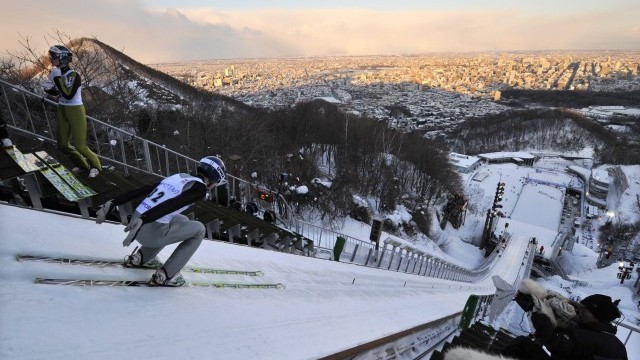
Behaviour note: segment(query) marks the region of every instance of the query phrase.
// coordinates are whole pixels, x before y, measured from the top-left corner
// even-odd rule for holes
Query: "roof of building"
[[[460,167],[467,168],[473,165],[479,161],[480,161],[480,158],[476,156],[466,155],[453,152],[449,153],[449,161],[453,164]]]
[[[535,157],[531,153],[523,152],[494,152],[491,153],[478,154],[478,157],[483,158],[490,160],[509,158],[518,158],[522,160],[525,159],[534,159]]]
[[[591,177],[600,182],[605,183],[609,183],[609,176],[607,171],[602,169],[592,169],[591,176]]]
[[[342,102],[334,97],[332,96],[327,96],[323,97],[317,97],[317,99],[320,99],[330,103],[337,104],[341,104]]]
[[[589,170],[583,167],[572,165],[567,167],[569,168],[568,169],[573,172],[580,175],[585,181],[588,180],[590,175]]]

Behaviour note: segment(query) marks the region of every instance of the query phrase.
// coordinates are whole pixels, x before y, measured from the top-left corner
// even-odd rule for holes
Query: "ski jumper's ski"
[[[46,278],[37,278],[33,281],[38,284],[59,285],[73,286],[96,287],[101,286],[124,287],[140,287],[144,286],[153,287],[159,287],[149,285],[147,280],[127,280],[123,279],[119,280],[93,279],[68,279]],[[206,281],[199,281],[195,282],[185,282],[184,285],[174,286],[169,285],[160,287],[204,287],[223,288],[246,289],[285,289],[284,285],[280,283],[233,283]]]
[[[73,265],[81,265],[103,267],[123,267],[123,260],[107,259],[92,259],[80,258],[54,257],[38,255],[19,254],[15,256],[17,261],[35,261]],[[204,267],[186,266],[180,272],[186,272],[208,274],[237,275],[258,276],[262,276],[265,274],[261,271],[251,270],[227,269],[221,269]],[[161,267],[162,263],[158,262],[154,262],[149,266],[135,267],[130,269],[142,269],[155,270]]]

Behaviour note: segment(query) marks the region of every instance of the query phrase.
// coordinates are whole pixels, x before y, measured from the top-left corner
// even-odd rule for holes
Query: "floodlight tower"
[[[499,204],[502,200],[504,195],[505,183],[503,182],[498,182],[494,199],[493,203],[491,208],[487,210],[487,216],[485,221],[485,225],[479,249],[483,250],[491,234],[495,227],[495,223],[494,220],[498,213],[497,209],[503,207],[503,205]]]

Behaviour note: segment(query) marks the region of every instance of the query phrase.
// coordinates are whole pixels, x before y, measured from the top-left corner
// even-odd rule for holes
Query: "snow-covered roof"
[[[494,152],[492,153],[488,153],[478,154],[478,157],[487,159],[492,160],[508,158],[532,159],[536,157],[530,153],[526,152]]]
[[[339,104],[343,103],[342,102],[334,97],[330,96],[326,96],[328,97],[319,97],[316,99],[320,99],[330,103]]]
[[[590,106],[590,107],[579,110],[586,115],[589,115],[599,117],[607,117],[615,115],[619,115],[636,116],[640,115],[640,109],[636,108],[627,108],[623,106]]]
[[[607,171],[603,169],[597,168],[599,169],[593,169],[591,173],[591,177],[596,180],[603,183],[609,183],[609,176]]]
[[[529,171],[527,176],[530,179],[540,183],[544,183],[556,185],[560,186],[569,187],[571,183],[573,178],[568,174],[555,171],[550,171],[539,169],[535,169],[535,171]]]
[[[477,172],[472,178],[472,180],[476,181],[481,182],[489,176],[489,173],[487,172]]]
[[[579,175],[586,181],[588,180],[591,174],[589,170],[585,168],[579,166],[571,165],[572,166],[568,166],[568,169],[573,172]]]
[[[480,161],[480,158],[476,156],[460,154],[452,152],[450,153],[449,154],[449,161],[453,164],[459,167],[463,168],[467,168],[475,164],[479,161]]]

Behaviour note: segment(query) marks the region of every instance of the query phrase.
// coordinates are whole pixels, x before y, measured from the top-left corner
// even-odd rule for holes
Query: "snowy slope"
[[[32,284],[35,276],[99,278],[147,278],[151,273],[141,270],[90,267],[15,261],[14,254],[21,253],[121,258],[133,249],[122,247],[123,226],[110,224],[97,225],[91,221],[8,206],[0,205],[0,226],[3,232],[0,250],[0,318],[6,331],[0,332],[0,359],[67,359],[71,358],[118,359],[143,356],[155,359],[311,359],[326,355],[460,311],[470,293],[487,294],[494,292],[491,284],[461,284],[423,277],[209,241],[203,242],[189,264],[221,268],[260,269],[266,274],[262,278],[228,275],[184,274],[188,280],[214,279],[272,282],[283,282],[287,287],[283,290],[264,290],[197,288],[86,288]],[[171,249],[167,248],[160,255],[164,260]]]
[[[195,288],[162,289],[152,288],[83,288],[32,284],[35,277],[132,278],[141,280],[150,276],[150,271],[22,262],[14,260],[17,253],[120,259],[134,249],[121,247],[123,225],[97,224],[91,221],[0,204],[0,359],[119,359],[127,358],[180,359],[315,359],[460,311],[469,294],[491,294],[495,290],[489,278],[475,284],[458,283],[341,263],[267,251],[219,242],[204,241],[188,265],[263,271],[266,275],[258,279],[249,276],[185,274],[187,280],[201,280],[281,282],[287,286],[284,290],[258,290]],[[481,169],[490,173],[490,178],[482,183],[468,182],[473,197],[491,199],[496,182],[507,180],[505,211],[522,214],[521,220],[504,218],[499,220],[497,229],[502,230],[507,221],[513,237],[492,271],[512,283],[522,269],[522,257],[531,235],[550,247],[557,231],[524,220],[539,216],[541,211],[557,212],[562,200],[541,201],[535,192],[522,192],[530,169],[505,164]],[[555,277],[542,281],[544,286],[568,296],[582,297],[601,292],[622,299],[620,306],[628,323],[640,321],[632,286],[638,275],[621,285],[616,278],[617,266],[595,269],[597,253],[576,243],[573,253],[563,252],[560,262],[577,284]],[[477,264],[478,248],[451,242],[449,255],[470,264]],[[640,360],[640,333],[631,336],[627,349],[631,360]],[[357,238],[368,238],[369,227],[350,224],[342,231]],[[171,246],[159,254],[163,261],[170,254]],[[629,193],[637,193],[639,187],[630,181]],[[456,234],[478,230],[470,225]],[[624,340],[628,332],[622,328],[618,335]],[[549,190],[538,184],[537,190]],[[630,175],[638,175],[635,167]]]

